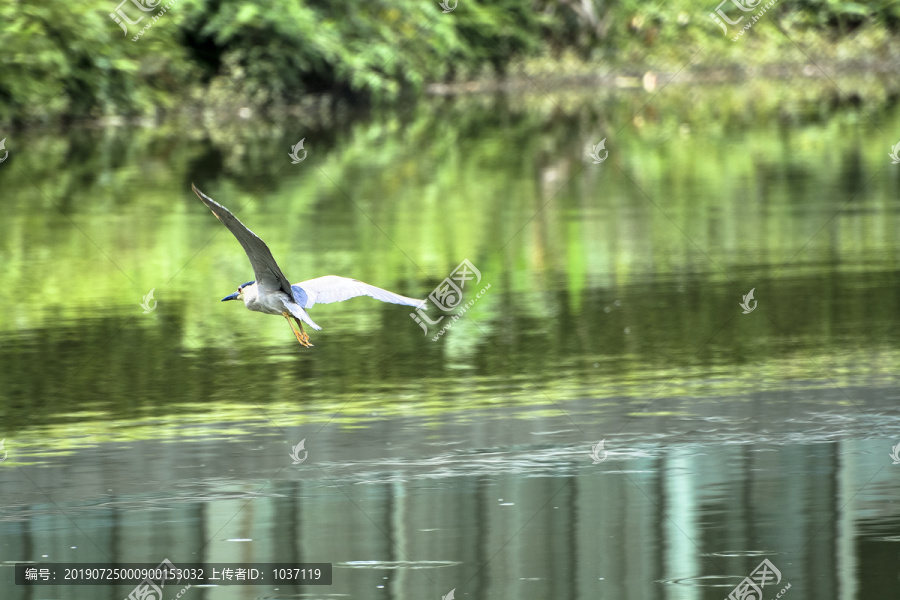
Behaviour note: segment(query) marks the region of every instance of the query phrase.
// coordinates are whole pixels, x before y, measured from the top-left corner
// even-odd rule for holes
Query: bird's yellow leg
[[[299,332],[294,328],[291,322],[292,315],[287,311],[283,311],[282,314],[286,319],[292,331],[297,339],[299,343],[305,347],[310,347],[313,345],[309,341],[309,339],[305,332],[302,333],[302,324],[301,327],[301,331]],[[296,318],[293,319],[296,321]]]
[[[300,336],[297,338],[302,337],[305,342],[301,341],[306,347],[311,347],[314,345],[310,343],[310,337],[305,332],[301,321],[295,317],[293,317],[295,321],[299,327],[300,331]]]

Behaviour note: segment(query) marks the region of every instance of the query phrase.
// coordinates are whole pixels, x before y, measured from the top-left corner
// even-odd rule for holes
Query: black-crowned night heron
[[[317,303],[327,304],[365,295],[386,302],[425,308],[425,301],[406,297],[353,279],[331,275],[308,280],[291,285],[278,266],[266,244],[256,235],[246,227],[228,210],[204,194],[192,184],[192,190],[239,241],[247,255],[257,280],[241,284],[236,291],[221,300],[242,300],[248,309],[269,314],[284,316],[300,344],[306,347],[312,346],[302,326],[303,321],[316,330],[322,329],[309,316],[306,311]],[[299,325],[299,332],[294,328],[291,319]]]

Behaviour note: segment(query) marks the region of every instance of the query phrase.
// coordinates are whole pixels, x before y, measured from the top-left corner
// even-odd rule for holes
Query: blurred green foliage
[[[117,9],[116,0],[68,0],[64,2],[17,0],[0,4],[0,124],[59,118],[86,119],[117,115],[146,117],[189,104],[269,107],[274,104],[296,105],[315,95],[360,105],[394,101],[422,93],[427,83],[501,77],[526,60],[550,60],[554,72],[567,67],[554,61],[563,56],[575,57],[582,67],[604,61],[604,67],[626,69],[680,67],[695,54],[699,44],[712,49],[707,58],[734,58],[732,45],[707,15],[716,8],[714,0],[702,6],[679,0],[653,4],[629,0],[460,0],[452,12],[444,14],[437,0],[256,0],[177,0],[135,41],[134,35],[166,6],[166,0],[132,0],[120,5],[125,15],[142,21],[123,32],[110,16]],[[844,2],[837,0],[806,0],[778,3],[768,14],[768,31],[753,33],[756,40],[740,46],[747,53],[764,46],[774,61],[792,44],[772,24],[790,28],[807,43],[863,31],[877,32],[873,39],[891,35],[900,21],[900,3],[887,0]],[[133,2],[157,3],[150,12],[141,12]]]

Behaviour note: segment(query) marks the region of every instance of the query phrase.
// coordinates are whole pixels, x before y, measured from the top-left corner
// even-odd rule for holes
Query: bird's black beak
[[[236,300],[241,292],[235,292],[226,297],[221,300],[223,301]]]

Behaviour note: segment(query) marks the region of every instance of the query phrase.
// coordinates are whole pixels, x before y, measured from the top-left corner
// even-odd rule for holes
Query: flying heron
[[[243,224],[227,209],[204,194],[192,183],[192,190],[237,239],[248,256],[256,279],[239,285],[236,292],[225,297],[221,301],[242,300],[248,309],[256,311],[285,317],[299,343],[307,348],[313,346],[303,328],[304,322],[317,331],[321,329],[310,317],[306,311],[317,303],[325,304],[343,301],[354,297],[366,295],[385,302],[425,308],[425,301],[403,296],[354,279],[331,275],[319,277],[291,285],[278,266],[266,244]],[[299,327],[299,332],[291,322],[292,318]]]

